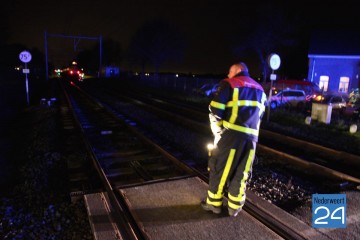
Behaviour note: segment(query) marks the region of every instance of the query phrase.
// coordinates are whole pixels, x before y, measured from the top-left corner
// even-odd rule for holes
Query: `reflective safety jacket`
[[[210,113],[215,115],[218,120],[217,125],[227,129],[233,130],[245,135],[249,139],[257,142],[258,138],[261,120],[264,114],[267,103],[266,95],[261,85],[254,80],[246,73],[242,72],[232,78],[228,79],[228,78],[221,81],[217,90],[214,94],[214,97],[209,106]]]

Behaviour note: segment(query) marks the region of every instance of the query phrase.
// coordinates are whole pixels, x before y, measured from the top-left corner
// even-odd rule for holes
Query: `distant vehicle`
[[[278,92],[274,95],[271,98],[270,104],[270,108],[273,109],[277,108],[280,106],[287,106],[293,108],[302,109],[306,106],[307,100],[305,92],[303,90],[289,89],[285,89]]]
[[[199,89],[194,89],[194,93],[202,96],[206,96],[208,97],[212,96],[212,95],[217,89],[219,85],[219,84],[215,83],[217,84],[206,84],[202,85]]]
[[[338,95],[325,95],[321,101],[318,101],[323,104],[327,104],[332,106],[332,110],[339,110],[340,112],[344,112],[346,108],[347,103],[345,99],[342,96]]]
[[[318,85],[312,82],[304,80],[283,80],[279,80],[273,81],[273,91],[275,90],[278,92],[282,90],[287,89],[301,90],[305,92],[306,98],[308,100],[309,100],[316,97],[321,94],[321,90]],[[270,87],[268,82],[265,86],[263,86],[266,92],[269,92]]]
[[[81,68],[78,64],[76,60],[73,60],[68,66],[57,72],[60,73],[60,77],[66,78],[68,80],[83,81],[84,77],[84,73],[83,68]]]
[[[83,81],[84,75],[83,69],[79,68],[76,66],[72,66],[64,69],[62,69],[61,76],[67,78],[71,80]]]

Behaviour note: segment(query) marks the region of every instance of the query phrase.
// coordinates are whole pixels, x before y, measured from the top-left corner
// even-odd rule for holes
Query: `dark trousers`
[[[216,149],[214,149],[213,153],[208,162],[209,178],[209,188],[208,192],[207,203],[218,207],[222,205],[222,201],[226,188],[228,192],[228,207],[235,209],[239,209],[244,205],[246,196],[245,192],[247,183],[251,179],[252,165],[255,156],[256,146],[256,142],[248,139],[244,134],[231,130],[226,130],[222,135]]]

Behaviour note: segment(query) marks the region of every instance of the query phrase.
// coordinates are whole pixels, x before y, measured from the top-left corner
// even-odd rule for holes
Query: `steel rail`
[[[251,199],[244,209],[246,211],[257,218],[258,220],[270,229],[278,234],[282,237],[286,239],[306,239],[306,237],[300,233],[293,229],[284,222],[278,219],[273,218],[271,213],[267,212],[263,209],[259,209],[256,204],[252,203]],[[143,136],[143,139],[151,144],[160,151],[164,153],[168,158],[172,159],[173,162],[177,162],[184,168],[184,164],[182,163],[170,154],[168,153],[159,146],[147,138]],[[190,171],[194,171],[202,179],[206,182],[208,182],[208,178],[204,174],[189,167],[185,165],[185,167]],[[100,106],[103,107],[108,104],[101,103]],[[129,126],[135,132],[136,132],[136,128]],[[102,170],[101,173],[106,177]],[[111,188],[110,191],[114,191]]]
[[[119,197],[117,192],[113,188],[102,168],[97,160],[96,156],[90,143],[83,133],[82,138],[87,149],[90,154],[91,160],[97,172],[101,179],[103,186],[104,186],[109,197],[110,203],[112,207],[116,213],[112,217],[114,216],[117,227],[122,237],[118,239],[124,239],[135,240],[146,239],[142,235],[141,229],[140,231],[137,225],[132,222],[128,219],[129,214],[126,210],[126,207],[123,202],[119,201]],[[76,122],[79,128],[84,132],[84,130],[80,122],[76,116],[77,115],[74,109],[74,107],[69,95],[69,91],[65,89],[64,83],[62,85],[64,94],[66,97],[67,103],[72,112],[75,117]],[[101,105],[98,106],[101,107]]]
[[[356,167],[360,167],[360,156],[332,149],[313,143],[312,143],[291,137],[282,135],[268,130],[260,129],[260,135],[272,139],[284,142],[300,149],[306,149],[309,151],[316,153],[316,155],[328,158],[335,159],[335,161],[339,161],[339,159],[346,159],[346,163]],[[348,181],[355,183],[360,184],[360,179],[358,178],[334,169],[310,161],[305,159],[302,159],[293,155],[282,152],[266,146],[263,144],[258,143],[259,149],[276,154],[287,158],[300,166],[310,169],[311,168],[322,171],[320,173],[325,173],[332,178],[337,178],[341,180]],[[178,114],[164,110],[159,106],[154,106],[148,103],[150,101],[131,100],[131,98],[126,98],[134,103],[148,110],[150,110],[160,114],[166,112],[162,115],[171,119],[176,119],[177,122],[187,127],[203,133],[209,133],[209,125],[194,120],[188,117],[182,117],[180,118]],[[188,111],[182,105],[181,111]],[[197,113],[199,114],[205,117],[205,113]],[[191,109],[191,116],[192,118],[194,113]],[[175,109],[177,105],[173,104],[173,109]],[[186,114],[182,114],[182,116],[186,116]]]

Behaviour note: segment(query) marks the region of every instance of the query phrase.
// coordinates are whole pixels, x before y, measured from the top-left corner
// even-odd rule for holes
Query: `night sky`
[[[344,1],[334,4],[324,0],[322,5],[314,1],[305,2],[289,1],[276,1],[265,8],[262,1],[234,1],[202,0],[162,1],[158,0],[148,1],[131,0],[126,1],[112,0],[93,1],[87,0],[39,1],[19,0],[11,2],[9,11],[10,37],[7,43],[20,43],[25,45],[30,49],[35,47],[44,52],[44,33],[87,36],[96,38],[100,35],[105,39],[111,39],[119,42],[124,52],[127,48],[133,35],[144,23],[155,18],[160,18],[175,24],[186,40],[187,46],[183,61],[176,63],[170,63],[160,70],[165,71],[177,71],[187,73],[204,73],[225,74],[228,70],[229,65],[236,61],[241,60],[247,62],[250,69],[258,69],[256,57],[250,52],[239,57],[234,55],[232,46],[258,28],[274,16],[279,16],[278,8],[286,14],[278,28],[283,28],[282,24],[294,22],[293,31],[294,36],[299,38],[299,46],[286,52],[289,57],[285,60],[293,62],[283,66],[289,66],[288,72],[298,64],[306,65],[308,34],[315,28],[335,29],[345,27],[359,29],[359,15],[356,7],[351,2]],[[49,38],[49,54],[52,61],[62,61],[67,58],[71,58],[74,42],[70,39],[60,39]],[[93,45],[94,41],[82,40],[77,45],[78,49],[85,49]],[[127,67],[125,60],[122,66]],[[263,23],[260,17],[264,16]]]

